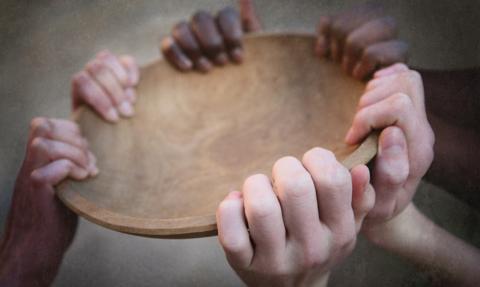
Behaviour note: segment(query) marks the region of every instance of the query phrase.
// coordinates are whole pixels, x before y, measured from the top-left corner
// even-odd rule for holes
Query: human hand
[[[74,236],[77,224],[77,216],[61,203],[55,195],[54,187],[65,178],[69,177],[78,180],[97,175],[96,159],[88,149],[88,144],[81,134],[77,125],[70,121],[58,119],[34,118],[31,124],[25,159],[17,177],[5,233],[0,250],[0,285],[11,286],[49,286],[55,276],[62,259]]]
[[[130,117],[134,115],[134,110],[133,106],[137,99],[135,88],[139,80],[139,70],[137,65],[132,57],[126,55],[118,57],[106,50],[97,54],[95,58],[88,62],[83,70],[74,75],[72,79],[72,98],[73,110],[77,109],[81,104],[87,104],[92,108],[104,119],[110,122],[117,122],[121,116],[126,117]]]
[[[359,102],[358,109],[346,138],[347,143],[354,144],[358,142],[374,129],[385,129],[380,133],[379,144],[379,150],[373,166],[372,182],[376,195],[375,205],[368,215],[364,231],[370,226],[390,220],[404,210],[411,200],[421,179],[427,171],[433,159],[433,147],[435,138],[426,115],[424,100],[424,94],[421,76],[403,64],[396,64],[376,72],[373,79],[367,84],[366,91],[362,96]]]
[[[337,161],[333,153],[322,148],[314,148],[303,155],[302,162],[292,157],[284,157],[275,163],[272,174],[272,183],[267,176],[259,174],[251,176],[245,180],[242,192],[231,192],[221,203],[217,211],[217,220],[219,240],[226,254],[227,260],[244,282],[251,286],[303,286],[319,280],[326,281],[330,269],[344,259],[352,250],[356,241],[356,235],[364,217],[374,204],[374,192],[369,184],[369,172],[367,167],[363,165],[357,166],[350,172]]]
[[[341,62],[342,68],[350,75],[360,80],[368,78],[377,69],[399,62],[406,62],[408,48],[407,44],[397,38],[397,27],[395,21],[392,17],[385,16],[382,9],[375,5],[368,4],[359,6],[333,16],[325,16],[321,17],[318,25],[318,33],[315,51],[321,57],[328,57],[337,62]]]
[[[189,71],[193,69],[204,73],[209,71],[213,68],[213,64],[220,66],[226,65],[229,60],[235,63],[242,63],[244,55],[242,44],[243,33],[256,31],[260,29],[260,24],[257,17],[251,0],[239,0],[240,14],[233,8],[227,7],[219,11],[215,18],[207,12],[203,11],[197,11],[192,17],[190,23],[183,21],[175,25],[170,36],[164,38],[161,43],[161,50],[168,62],[181,71]]]

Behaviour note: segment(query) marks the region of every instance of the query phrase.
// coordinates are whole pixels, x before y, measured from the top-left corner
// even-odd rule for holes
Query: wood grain
[[[207,75],[195,73],[180,73],[161,60],[142,68],[135,117],[115,125],[104,122],[89,109],[82,108],[75,116],[98,159],[99,177],[81,182],[66,180],[58,187],[57,192],[62,201],[74,211],[93,222],[118,231],[147,236],[170,237],[188,237],[203,236],[216,233],[215,211],[218,204],[229,191],[238,190],[246,176],[255,173],[270,174],[273,163],[282,156],[291,155],[299,157],[310,148],[320,146],[332,149],[347,167],[367,162],[376,154],[376,139],[374,135],[368,138],[360,148],[343,145],[343,138],[353,118],[357,102],[364,88],[364,84],[347,77],[336,64],[319,59],[313,55],[314,36],[293,35],[260,35],[248,37],[245,41],[246,57],[245,63],[216,69]]]

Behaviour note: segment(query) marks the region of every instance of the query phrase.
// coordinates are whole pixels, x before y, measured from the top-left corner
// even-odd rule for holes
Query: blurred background
[[[160,58],[158,46],[160,38],[166,35],[177,21],[188,18],[198,9],[214,12],[226,5],[236,6],[236,1],[195,0],[129,1],[76,1],[72,0],[28,1],[1,0],[0,5],[0,110],[0,230],[3,230],[16,174],[22,161],[30,119],[36,115],[68,118],[70,111],[70,76],[81,68],[97,52],[105,48],[120,54],[132,54],[142,65]],[[54,286],[237,286],[242,284],[227,264],[216,237],[182,240],[149,239],[113,232],[81,219],[75,240],[67,254]],[[402,1],[381,1],[389,14],[395,17],[399,24],[401,37],[410,44],[410,64],[416,67],[436,69],[466,68],[480,65],[480,0],[461,1],[435,0]],[[361,239],[354,254],[332,273],[330,286],[424,286],[428,279],[417,272],[414,266],[380,250]],[[279,0],[274,1],[256,0],[257,11],[267,31],[314,31],[319,16],[342,10],[363,1]],[[427,183],[423,183],[415,199],[417,204],[431,219],[451,232],[480,248],[480,214],[445,191]]]

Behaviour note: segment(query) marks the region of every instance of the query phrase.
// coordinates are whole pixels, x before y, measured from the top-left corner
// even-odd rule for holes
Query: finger
[[[352,125],[346,136],[346,143],[353,144],[358,142],[374,129],[378,129],[387,127],[391,125],[395,125],[401,128],[406,133],[407,137],[411,137],[415,134],[416,122],[416,112],[414,108],[413,103],[410,97],[402,93],[398,93],[383,100],[373,105],[368,106],[358,111],[354,118]]]
[[[105,64],[105,65],[116,78],[118,82],[123,86],[121,87],[129,87],[130,83],[130,80],[125,67],[120,63],[119,59],[115,56],[109,51],[108,50],[104,50],[97,55],[97,59],[98,59]]]
[[[209,60],[204,56],[200,46],[189,24],[183,21],[179,23],[173,28],[172,35],[175,41],[190,60],[194,63],[194,67],[198,70],[202,72],[207,72],[211,70],[213,66]]]
[[[353,76],[358,79],[362,80],[368,77],[380,67],[388,66],[394,63],[401,62],[406,62],[407,56],[408,47],[406,43],[398,40],[392,40],[390,41],[377,43],[372,45],[365,49],[362,56],[360,60],[356,65],[353,71]]]
[[[354,224],[354,218],[351,205],[352,201],[352,186],[350,174],[346,168],[337,161],[334,154],[330,151],[320,148],[314,148],[305,153],[302,160],[303,164],[310,174],[313,180],[316,189],[320,220],[328,226],[332,230],[339,230],[348,229],[350,223]]]
[[[126,96],[129,101],[133,104],[135,104],[137,100],[137,94],[135,90],[136,89],[131,88],[127,88],[125,91]]]
[[[110,98],[112,102],[118,111],[122,116],[129,117],[133,116],[134,110],[131,104],[127,99],[124,92],[123,88],[112,72],[108,69],[104,63],[96,59],[89,63],[88,63],[86,68],[91,77],[92,77]]]
[[[261,257],[270,262],[281,262],[281,256],[283,255],[285,244],[285,236],[286,232],[282,217],[281,207],[275,194],[272,189],[269,179],[264,175],[253,175],[246,179],[243,188],[243,193],[245,208],[245,213],[250,231],[250,235],[255,245],[255,256]]]
[[[80,131],[77,125],[70,121],[66,120],[56,119],[52,119],[37,117],[32,120],[30,126],[30,139],[32,140],[36,137],[42,137],[47,138],[53,140],[64,142],[71,145],[75,146],[81,149],[86,149],[88,146],[87,141],[81,136]]]
[[[225,252],[227,259],[231,265],[237,268],[247,268],[251,263],[253,255],[253,247],[251,243],[245,219],[244,208],[242,194],[239,192],[234,191],[229,194],[220,204],[217,210],[217,215],[218,238]]]
[[[88,177],[89,173],[86,169],[78,166],[71,161],[67,159],[61,159],[52,162],[40,168],[34,170],[31,175],[32,180],[37,184],[45,184],[54,186],[56,185],[69,176],[76,180],[82,180]]]
[[[354,213],[357,233],[360,231],[363,221],[366,216],[370,211],[373,207],[375,203],[375,193],[372,186],[370,184],[370,173],[368,169],[365,165],[358,165],[350,171],[352,179],[352,208]]]
[[[383,219],[388,218],[393,214],[395,207],[396,199],[400,193],[407,191],[403,187],[409,175],[409,161],[407,143],[405,136],[401,129],[397,127],[388,127],[380,133],[379,142],[379,150],[375,161],[373,173],[373,185],[375,189],[376,196],[374,209],[368,215],[369,219],[381,218]]]
[[[181,71],[190,71],[193,67],[193,63],[185,54],[173,39],[172,37],[167,37],[162,40],[161,45],[161,50],[166,60],[175,67]]]
[[[128,55],[124,55],[119,58],[119,60],[122,65],[126,70],[128,76],[129,82],[129,87],[133,87],[137,85],[139,81],[140,75],[139,67],[138,66],[134,58]]]
[[[234,9],[230,7],[226,7],[220,11],[217,16],[217,21],[219,29],[222,35],[225,42],[228,53],[230,57],[233,61],[237,63],[241,63],[243,59],[242,39],[243,35],[242,27],[240,19],[238,12]]]
[[[430,127],[423,117],[419,116],[410,97],[402,93],[398,93],[380,102],[362,109],[355,115],[352,126],[346,137],[346,142],[350,144],[358,142],[374,129],[379,129],[391,126],[398,126],[404,133],[408,143],[410,163],[410,174],[421,178],[425,173],[433,158],[433,144],[434,138]]]
[[[343,56],[344,45],[347,37],[350,33],[367,22],[378,17],[384,13],[382,8],[374,4],[369,4],[365,5],[358,6],[346,12],[340,14],[334,17],[330,30],[330,35],[331,53],[332,59],[336,61],[340,61]]]
[[[285,157],[278,160],[273,167],[273,182],[274,188],[280,200],[284,222],[288,233],[290,237],[298,242],[307,243],[318,244],[318,242],[311,242],[312,238],[319,238],[311,234],[317,234],[322,231],[319,217],[316,193],[314,184],[310,175],[300,162],[295,157]]]
[[[345,52],[343,56],[342,67],[348,74],[352,74],[354,66],[361,56],[363,51],[369,46],[376,43],[387,41],[393,39],[397,36],[397,27],[393,17],[384,17],[372,20],[364,24],[350,33],[345,40]]]
[[[327,16],[322,16],[319,21],[317,29],[317,39],[315,49],[315,53],[320,57],[327,57],[329,54],[330,41],[330,37],[329,33],[330,33],[331,18]]]
[[[380,78],[388,76],[395,74],[409,71],[409,70],[408,66],[403,63],[396,63],[392,65],[379,70],[375,72],[374,77],[375,78]]]
[[[423,85],[421,77],[419,73],[409,69],[408,71],[390,75],[370,81],[377,81],[372,83],[367,83],[367,92],[363,94],[359,101],[358,107],[361,109],[379,102],[392,95],[400,92],[409,95],[411,99],[419,117],[426,120],[426,115],[425,110]]]
[[[81,71],[74,76],[72,82],[72,90],[74,101],[74,107],[78,107],[79,104],[84,102],[94,109],[96,111],[106,120],[110,122],[116,122],[119,120],[119,116],[110,98],[96,82],[92,79],[88,73]]]
[[[30,152],[29,156],[35,163],[33,167],[37,168],[44,165],[56,160],[62,159],[66,159],[70,160],[79,166],[85,169],[90,170],[91,168],[89,160],[87,151],[71,145],[67,144],[63,142],[51,140],[46,138],[37,137],[32,140],[30,147]]]
[[[191,26],[194,33],[202,49],[210,60],[212,60],[215,64],[220,65],[225,65],[228,61],[228,57],[225,52],[222,38],[217,28],[214,18],[208,13],[204,11],[199,11],[193,15],[192,20]]]
[[[258,17],[252,0],[239,0],[239,3],[241,19],[243,30],[247,33],[256,32],[262,29],[261,24]]]

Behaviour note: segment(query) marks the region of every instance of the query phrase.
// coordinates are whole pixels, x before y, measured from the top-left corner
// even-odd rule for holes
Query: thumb
[[[262,29],[261,24],[256,13],[254,5],[252,0],[239,0],[240,13],[242,24],[243,29],[246,33],[255,32],[256,32]]]
[[[397,198],[404,191],[404,186],[409,174],[409,162],[407,144],[403,131],[399,127],[391,126],[382,131],[379,140],[379,150],[375,162],[372,181],[376,194],[375,206],[368,216],[370,218],[376,218],[384,220],[389,219],[395,211]]]

